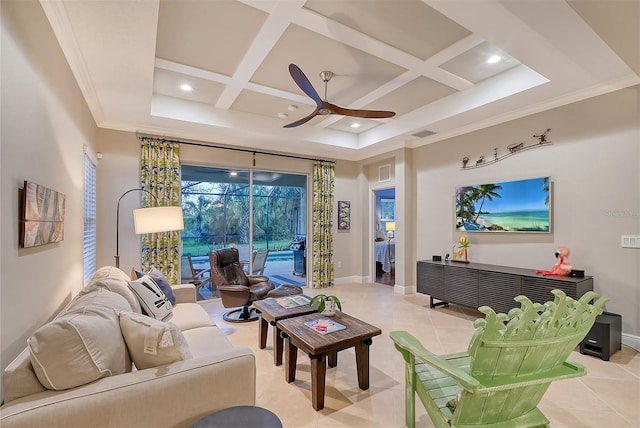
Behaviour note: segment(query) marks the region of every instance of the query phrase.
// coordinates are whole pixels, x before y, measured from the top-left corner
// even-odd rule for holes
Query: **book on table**
[[[299,295],[291,296],[282,297],[275,300],[285,309],[292,308],[309,304],[310,300],[306,297]]]
[[[346,327],[342,324],[329,318],[324,317],[326,318],[322,318],[305,322],[305,325],[322,334],[326,334],[345,329]]]

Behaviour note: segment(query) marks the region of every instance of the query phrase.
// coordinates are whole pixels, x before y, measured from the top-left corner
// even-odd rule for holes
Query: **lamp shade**
[[[389,231],[395,231],[396,229],[396,223],[394,222],[386,222],[386,230]]]
[[[181,207],[169,206],[171,207],[156,207],[136,209],[133,211],[135,234],[141,234],[154,233],[180,230],[184,230],[183,213]]]

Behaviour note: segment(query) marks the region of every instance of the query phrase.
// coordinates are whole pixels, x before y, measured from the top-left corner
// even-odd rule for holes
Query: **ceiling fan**
[[[325,84],[325,100],[322,100],[306,76],[299,67],[294,64],[289,64],[289,71],[294,81],[302,90],[306,94],[316,102],[317,107],[311,114],[297,121],[283,126],[285,128],[291,128],[299,126],[307,122],[317,115],[324,115],[335,114],[347,116],[366,118],[386,118],[393,117],[396,113],[389,111],[367,110],[360,110],[344,108],[326,101],[327,95],[327,84],[335,74],[330,71],[323,71],[319,74]]]

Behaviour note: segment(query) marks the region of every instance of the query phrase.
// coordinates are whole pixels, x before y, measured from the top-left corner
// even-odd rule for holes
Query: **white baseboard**
[[[416,294],[417,292],[417,287],[415,286],[404,286],[400,284],[395,284],[394,287],[394,293],[397,293],[403,295]]]
[[[639,352],[640,352],[640,336],[637,336],[625,333],[622,333],[622,344],[624,345],[632,348]]]

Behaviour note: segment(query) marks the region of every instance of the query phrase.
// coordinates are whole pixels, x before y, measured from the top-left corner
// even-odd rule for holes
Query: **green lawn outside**
[[[194,242],[194,240],[183,241],[183,256],[206,256],[211,251],[223,248],[223,245],[215,244],[211,244],[204,242]],[[272,251],[276,251],[289,250],[291,240],[278,240],[276,241],[269,241],[269,249]],[[267,241],[256,241],[254,244],[254,250],[260,250],[267,249]],[[239,244],[235,247],[248,247],[248,244]]]

